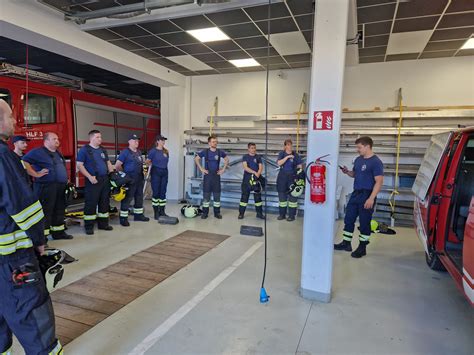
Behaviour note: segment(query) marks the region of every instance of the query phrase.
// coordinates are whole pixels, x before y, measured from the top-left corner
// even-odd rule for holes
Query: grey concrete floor
[[[334,258],[333,298],[330,304],[313,303],[302,298],[298,295],[300,271],[302,218],[295,222],[277,221],[275,215],[270,215],[268,221],[268,264],[266,289],[271,297],[270,302],[263,305],[258,302],[263,262],[263,247],[261,247],[164,334],[146,353],[151,354],[444,354],[474,354],[474,311],[467,303],[447,273],[438,273],[431,270],[425,264],[423,251],[413,229],[398,227],[396,236],[376,235],[369,246],[367,256],[357,261],[345,252],[336,252]],[[239,236],[240,224],[235,210],[223,210],[224,220],[183,219],[177,226],[162,226],[153,221],[132,223],[130,228],[122,228],[114,221],[115,232],[100,232],[91,237],[85,236],[79,227],[69,229],[75,236],[75,240],[50,242],[52,246],[63,248],[79,259],[78,263],[68,265],[62,286],[188,229],[228,234],[230,238],[66,346],[66,354],[127,354],[207,285],[211,281],[262,238]],[[263,225],[250,210],[243,223],[254,225]],[[171,204],[167,212],[178,216],[180,205]]]

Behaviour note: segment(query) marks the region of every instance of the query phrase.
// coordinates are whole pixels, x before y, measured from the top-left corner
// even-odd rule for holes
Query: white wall
[[[265,114],[266,72],[252,72],[235,74],[201,76],[192,78],[191,97],[191,117],[193,126],[199,126],[208,125],[207,118],[211,112],[215,97],[218,96],[218,115],[261,115]],[[269,78],[269,114],[280,114],[298,111],[301,99],[304,93],[309,93],[309,69],[284,71],[284,80],[278,77],[279,71],[271,71]]]
[[[356,66],[346,67],[344,86],[343,107],[351,109],[371,109],[377,106],[383,109],[397,105],[397,89],[403,87],[404,104],[410,106],[437,106],[474,105],[474,61],[472,56],[463,57],[364,64]],[[207,125],[206,117],[210,115],[215,96],[219,97],[219,115],[263,115],[265,111],[265,71],[236,74],[201,76],[192,78],[191,99],[190,109],[192,125],[197,126]],[[278,77],[279,70],[270,72],[269,91],[269,114],[293,113],[297,111],[304,92],[309,93],[310,70],[305,69],[283,71],[284,79]],[[329,83],[320,83],[321,87]]]
[[[363,64],[346,68],[343,103],[345,107],[352,109],[371,109],[375,106],[383,108],[397,106],[397,90],[401,87],[403,91],[404,105],[411,106],[437,106],[474,105],[474,61],[472,56],[464,57],[431,59],[412,61],[401,61],[382,63]]]

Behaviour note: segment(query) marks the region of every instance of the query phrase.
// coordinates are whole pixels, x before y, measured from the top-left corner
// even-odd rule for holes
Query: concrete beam
[[[122,75],[159,87],[178,86],[185,86],[185,76],[105,41],[82,31],[78,26],[71,22],[64,21],[63,16],[45,6],[32,1],[2,0],[0,4],[0,35],[18,41],[89,64]]]

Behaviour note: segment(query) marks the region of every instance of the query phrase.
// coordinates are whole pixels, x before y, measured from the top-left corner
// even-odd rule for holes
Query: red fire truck
[[[0,77],[0,97],[10,104],[17,122],[16,134],[26,135],[30,140],[29,149],[42,145],[42,138],[44,133],[50,131],[58,134],[61,144],[60,149],[66,160],[71,181],[76,181],[77,186],[83,186],[83,176],[76,173],[75,159],[79,148],[88,142],[88,132],[93,129],[97,129],[101,131],[103,139],[103,147],[106,148],[112,161],[118,152],[128,146],[127,137],[132,131],[141,137],[140,146],[141,150],[150,148],[156,135],[160,133],[160,113],[157,103],[145,101],[135,102],[82,91],[73,87],[82,86],[77,83],[39,73],[30,71],[30,81],[21,77],[21,68],[10,66],[11,71],[17,78],[10,77],[8,72],[4,71]]]
[[[474,306],[474,126],[455,131],[434,135],[426,152],[413,186],[413,191],[416,195],[414,213],[417,234],[424,247],[428,266],[435,270],[447,270],[455,281],[457,286],[465,295],[470,303]]]

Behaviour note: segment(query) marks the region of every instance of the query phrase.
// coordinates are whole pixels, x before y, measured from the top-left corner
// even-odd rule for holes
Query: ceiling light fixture
[[[229,60],[230,64],[231,63],[235,66],[240,68],[243,67],[249,67],[258,66],[260,65],[256,60],[252,58],[247,58],[249,59],[245,59]]]
[[[461,48],[461,50],[470,49],[474,49],[474,37],[469,39],[468,39]]]
[[[225,40],[229,40],[230,38],[222,31],[218,28],[217,27],[214,27],[210,28],[200,29],[194,30],[190,30],[186,32],[188,33],[203,43],[210,42]]]

